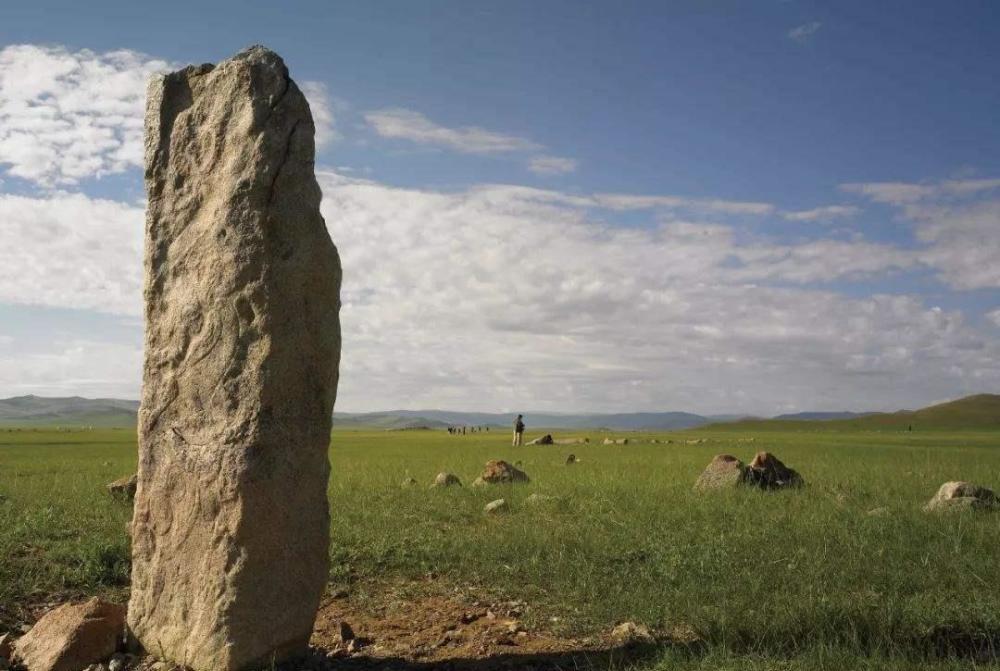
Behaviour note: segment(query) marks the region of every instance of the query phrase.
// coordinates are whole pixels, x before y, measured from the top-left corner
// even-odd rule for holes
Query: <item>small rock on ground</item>
[[[943,484],[933,498],[925,505],[924,510],[930,512],[973,510],[993,510],[1000,509],[1000,502],[992,490],[985,487],[962,481],[951,481]]]
[[[497,499],[485,505],[484,510],[486,514],[499,514],[509,511],[509,505],[505,499]]]
[[[440,472],[435,478],[432,484],[432,487],[440,487],[461,486],[461,482],[458,477],[453,474],[446,472]]]
[[[65,604],[46,613],[25,636],[18,640],[15,646],[15,659],[32,671],[76,671],[110,657],[123,639],[126,610],[124,606],[107,602],[95,597],[82,604]]]
[[[611,637],[616,644],[623,646],[628,646],[654,643],[655,639],[648,628],[646,626],[632,622],[626,622],[617,626],[612,630]]]

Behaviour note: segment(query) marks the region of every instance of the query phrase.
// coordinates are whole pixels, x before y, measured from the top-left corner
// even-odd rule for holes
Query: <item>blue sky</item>
[[[328,226],[345,259],[345,364],[341,408],[446,407],[459,409],[668,410],[765,413],[812,408],[892,409],[1000,387],[1000,132],[995,120],[1000,104],[1000,8],[995,3],[837,2],[399,2],[83,3],[39,1],[6,8],[0,33],[0,199],[0,344],[0,396],[27,393],[137,396],[141,344],[139,305],[142,186],[135,145],[143,80],[151,73],[191,62],[216,62],[257,41],[279,51],[311,100],[322,137],[317,158]],[[28,93],[27,81],[53,83]]]

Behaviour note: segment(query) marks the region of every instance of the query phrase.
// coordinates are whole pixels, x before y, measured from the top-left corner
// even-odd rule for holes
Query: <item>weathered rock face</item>
[[[758,452],[748,467],[734,456],[726,454],[716,455],[696,481],[695,489],[700,490],[731,488],[739,486],[750,486],[768,490],[798,487],[804,483],[801,477],[795,470],[788,467],[772,454],[765,452]]]
[[[125,606],[105,602],[95,597],[82,604],[65,604],[46,613],[32,628],[28,633],[17,641],[14,647],[14,659],[32,671],[78,671],[87,665],[101,661],[111,656],[124,639],[125,615]]]
[[[801,476],[794,470],[789,468],[774,455],[765,451],[757,452],[746,473],[747,483],[765,489],[780,489],[788,487],[797,487],[803,484]]]
[[[696,481],[695,490],[706,490],[738,487],[744,482],[746,470],[745,464],[734,456],[726,454],[716,455]]]
[[[482,484],[492,484],[522,482],[529,482],[530,480],[525,472],[503,460],[492,460],[487,462],[482,473],[476,481]]]
[[[932,499],[925,506],[925,511],[991,510],[1000,508],[1000,499],[988,488],[961,481],[945,482]]]
[[[106,485],[106,488],[111,495],[115,497],[130,500],[134,499],[137,487],[137,475],[131,475],[116,480]]]
[[[328,572],[328,448],[340,353],[339,304],[340,262],[319,211],[321,195],[314,174],[314,126],[307,101],[276,54],[258,46],[216,65],[192,66],[153,80],[148,89],[145,136],[145,176],[148,199],[145,260],[145,361],[140,423],[140,455],[132,534],[133,561],[128,623],[131,633],[148,652],[195,669],[229,670],[279,660],[306,648]]]
[[[440,487],[461,486],[461,482],[459,478],[453,474],[446,472],[442,472],[437,475],[432,483],[431,487]]]

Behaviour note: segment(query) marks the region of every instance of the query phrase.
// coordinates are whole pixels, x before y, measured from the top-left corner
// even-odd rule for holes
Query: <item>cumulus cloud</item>
[[[965,290],[1000,287],[1000,204],[1000,179],[969,179],[917,184],[889,182],[841,185],[844,191],[863,195],[876,202],[895,208],[899,218],[912,224],[917,240],[925,246],[915,254],[923,263],[937,270],[941,279],[952,288]]]
[[[14,45],[0,50],[0,162],[10,175],[46,186],[74,184],[82,179],[116,173],[142,164],[142,118],[146,81],[151,74],[168,69],[168,63],[134,51],[122,50],[98,53],[87,50],[73,52],[59,46]]]
[[[791,221],[801,221],[806,222],[832,220],[833,219],[851,217],[856,215],[861,211],[857,206],[833,205],[819,207],[807,210],[793,211],[787,211],[782,213],[782,217]]]
[[[304,81],[300,87],[309,103],[315,126],[315,145],[320,148],[339,138],[339,134],[336,130],[333,106],[326,85],[320,82],[312,81]]]
[[[790,40],[802,43],[810,39],[821,27],[822,23],[818,21],[813,21],[795,27],[788,31],[787,35]]]
[[[908,389],[935,398],[1000,381],[997,344],[966,325],[960,312],[927,307],[916,297],[881,295],[860,299],[797,285],[883,271],[913,263],[903,253],[883,245],[822,241],[805,245],[739,244],[731,226],[675,221],[647,228],[621,228],[602,223],[598,200],[541,190],[494,186],[451,192],[403,189],[328,173],[321,176],[325,217],[342,254],[345,269],[343,407],[368,408],[393,405],[491,408],[596,409],[677,408],[761,412],[780,407],[876,407],[903,402]]]
[[[419,112],[400,108],[392,108],[368,112],[363,116],[367,122],[381,137],[406,140],[419,144],[433,145],[471,154],[490,154],[536,150],[541,146],[524,138],[495,132],[476,126],[448,127],[435,123]]]
[[[82,180],[123,172],[142,165],[143,111],[147,80],[155,73],[176,69],[177,65],[130,50],[119,50],[99,53],[88,50],[71,51],[60,46],[15,45],[0,49],[0,165],[10,175],[48,188],[72,186]],[[317,129],[317,144],[321,145],[335,138],[332,108],[324,85],[316,82],[304,82],[302,87],[310,101]]]
[[[548,156],[538,156],[530,159],[528,163],[528,167],[531,172],[541,175],[557,175],[569,173],[575,171],[577,166],[577,160],[562,157]]]
[[[116,201],[90,198],[82,194],[57,193],[44,198],[0,194],[0,301],[6,303],[98,310],[107,312],[138,314],[140,306],[143,218],[143,209]]]
[[[1000,308],[991,311],[986,314],[987,319],[991,322],[998,327],[1000,327]]]
[[[602,206],[613,210],[678,209],[706,213],[737,215],[767,215],[775,211],[775,206],[769,203],[715,199],[703,199],[669,195],[641,195],[606,193],[595,195],[595,201]]]
[[[32,394],[56,396],[78,395],[82,393],[92,397],[138,398],[142,353],[141,343],[127,344],[105,342],[91,338],[60,338],[50,341],[45,334],[39,334],[39,339],[45,339],[45,349],[40,349],[37,345],[27,344],[26,351],[21,351],[21,343],[11,337],[10,342],[19,346],[18,352],[7,349],[0,351],[0,392],[5,396]]]
[[[460,408],[612,410],[682,408],[697,411],[763,412],[820,407],[868,408],[906,402],[906,393],[920,394],[912,404],[1000,384],[999,343],[966,324],[960,311],[940,311],[915,297],[883,295],[853,298],[815,286],[839,279],[876,276],[913,266],[908,252],[883,244],[823,240],[788,245],[767,239],[746,240],[732,224],[674,217],[660,221],[652,210],[648,227],[620,227],[605,221],[617,201],[608,197],[505,185],[484,185],[458,191],[411,190],[323,171],[323,213],[343,256],[344,352],[340,406],[345,409],[434,406]],[[44,198],[0,196],[0,298],[0,302],[82,308],[135,316],[139,309],[142,214],[139,207],[60,192]],[[137,379],[138,359],[113,348],[67,344],[33,357],[7,357],[0,370],[55,390],[60,365],[79,390],[105,390],[108,379],[95,374],[88,357],[103,357],[115,380]],[[135,368],[130,379],[122,361]]]

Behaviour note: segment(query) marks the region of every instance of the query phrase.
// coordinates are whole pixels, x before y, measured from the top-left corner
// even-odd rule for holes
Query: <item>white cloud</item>
[[[6,165],[8,174],[46,186],[73,184],[84,178],[121,172],[142,163],[142,120],[146,81],[151,74],[170,68],[167,63],[133,51],[123,50],[100,53],[84,50],[71,52],[63,47],[16,45],[0,49],[0,165]]]
[[[318,149],[339,138],[339,134],[336,130],[333,106],[326,85],[320,82],[312,81],[305,81],[299,86],[309,103],[315,126],[315,142]]]
[[[805,42],[815,34],[821,27],[822,23],[818,21],[813,21],[798,26],[790,30],[787,34],[788,38],[797,42]]]
[[[843,190],[865,196],[876,202],[896,208],[900,219],[911,223],[918,241],[925,246],[915,254],[921,261],[937,270],[941,279],[952,288],[964,290],[1000,287],[1000,205],[1000,195],[992,193],[1000,188],[1000,179],[968,179],[919,184],[892,182],[841,185]]]
[[[0,301],[6,303],[98,310],[108,312],[138,314],[140,306],[143,220],[142,208],[114,201],[89,198],[81,194],[58,193],[45,198],[37,198],[0,194]]]
[[[320,176],[325,195],[323,212],[344,260],[344,357],[341,408],[428,407],[574,409],[684,408],[699,411],[763,412],[778,407],[884,407],[941,397],[1000,384],[999,345],[965,325],[961,314],[925,307],[917,297],[886,295],[860,299],[793,285],[888,271],[914,262],[904,252],[884,245],[823,241],[802,245],[740,244],[731,226],[675,221],[647,230],[603,225],[597,200],[541,190],[492,186],[451,193],[396,188],[328,173]]]
[[[142,353],[141,343],[129,344],[105,342],[84,336],[77,338],[48,340],[47,334],[39,334],[38,338],[47,340],[43,350],[37,344],[27,344],[26,351],[0,350],[0,392],[5,396],[32,394],[55,396],[84,395],[94,397],[138,398]],[[20,346],[26,343],[14,342]]]
[[[766,215],[776,211],[774,205],[768,203],[714,199],[703,199],[669,195],[640,195],[605,193],[595,195],[596,202],[601,206],[614,210],[673,209],[679,209],[705,213],[712,213],[728,215]]]
[[[991,311],[986,314],[987,319],[991,321],[995,325],[1000,328],[1000,308],[996,309]]]
[[[541,175],[557,175],[569,173],[575,171],[577,167],[577,161],[573,159],[551,156],[538,156],[530,159],[528,163],[528,167],[531,172]]]
[[[855,206],[833,205],[819,207],[807,210],[795,211],[787,211],[782,213],[782,217],[791,221],[803,221],[807,222],[827,220],[850,217],[857,215],[861,210]]]
[[[877,182],[867,183],[850,183],[839,185],[842,191],[865,196],[878,203],[901,206],[931,199],[971,196],[1000,188],[1000,179],[968,179],[964,180],[950,180],[934,183]]]
[[[451,128],[435,123],[419,112],[398,108],[370,111],[363,116],[367,123],[382,137],[407,140],[415,143],[433,145],[471,154],[492,154],[510,152],[533,151],[542,147],[527,139],[495,132],[474,126]]]

